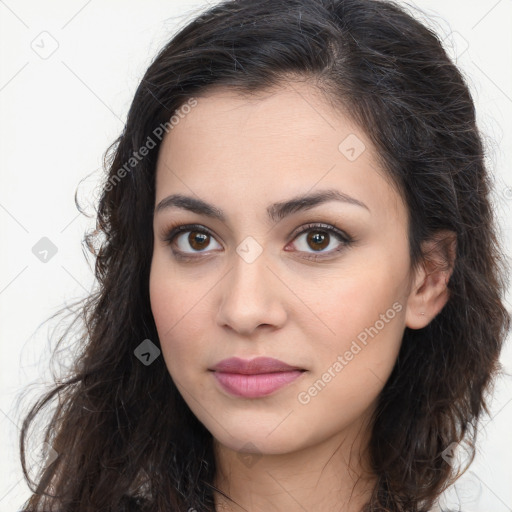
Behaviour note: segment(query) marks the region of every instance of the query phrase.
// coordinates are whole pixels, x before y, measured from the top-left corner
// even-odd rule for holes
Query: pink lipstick
[[[301,376],[305,370],[297,367],[291,366],[274,358],[260,357],[250,360],[246,360],[235,357],[232,357],[221,361],[211,369],[214,376],[224,390],[233,395],[246,398],[256,398],[266,396],[281,388]]]

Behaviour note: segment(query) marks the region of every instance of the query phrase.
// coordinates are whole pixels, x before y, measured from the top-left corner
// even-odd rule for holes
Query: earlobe
[[[451,231],[444,230],[436,233],[436,235],[422,244],[422,252],[424,256],[424,260],[415,273],[409,296],[407,301],[406,326],[412,329],[420,329],[429,324],[432,320],[443,308],[449,299],[448,283],[454,268],[456,256],[456,234]]]

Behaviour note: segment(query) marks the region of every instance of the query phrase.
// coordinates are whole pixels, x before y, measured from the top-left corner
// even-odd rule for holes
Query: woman
[[[469,89],[434,34],[394,4],[372,0],[225,1],[186,25],[162,50],[147,71],[135,95],[124,132],[110,148],[96,231],[86,237],[96,258],[97,292],[82,306],[86,327],[73,373],[32,408],[23,425],[21,449],[24,458],[27,431],[37,413],[55,397],[60,399],[45,439],[53,451],[24,510],[85,511],[262,510],[430,511],[443,489],[457,477],[451,454],[463,442],[474,455],[475,425],[487,407],[486,394],[499,368],[498,357],[510,320],[503,304],[502,259],[489,198],[490,183]]]

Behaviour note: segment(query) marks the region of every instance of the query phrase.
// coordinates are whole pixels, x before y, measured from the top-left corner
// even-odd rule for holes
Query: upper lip
[[[249,360],[242,359],[237,357],[233,357],[222,360],[210,369],[216,371],[228,373],[247,374],[247,375],[280,372],[296,370],[302,370],[302,368],[289,365],[275,358],[263,357],[259,357]]]

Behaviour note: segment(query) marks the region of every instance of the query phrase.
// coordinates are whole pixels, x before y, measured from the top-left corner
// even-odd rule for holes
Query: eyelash
[[[299,232],[294,232],[292,241],[307,232],[315,230],[319,232],[331,234],[335,236],[341,243],[340,247],[323,254],[330,256],[316,255],[304,257],[304,259],[316,261],[332,256],[333,253],[339,253],[351,245],[355,240],[353,237],[331,225],[318,223],[312,223],[301,227]],[[215,238],[215,235],[207,228],[198,224],[187,224],[185,225],[175,225],[168,228],[165,232],[163,240],[167,245],[172,245],[175,239],[178,235],[189,232],[196,232],[202,234],[208,235]],[[185,261],[197,260],[203,256],[191,256],[181,251],[172,249],[173,253],[177,259]],[[207,251],[196,251],[198,255]]]

